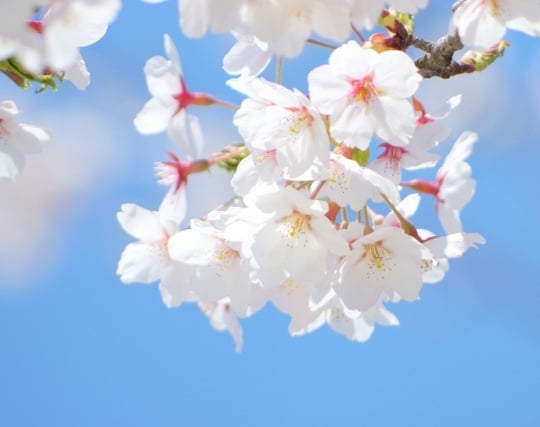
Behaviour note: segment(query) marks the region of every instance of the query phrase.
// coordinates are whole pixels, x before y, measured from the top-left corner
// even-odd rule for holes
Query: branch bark
[[[473,66],[453,59],[455,52],[463,48],[463,44],[457,35],[447,35],[440,38],[435,42],[426,41],[420,38],[412,37],[411,45],[427,53],[415,61],[421,75],[425,78],[438,77],[446,79],[458,74],[469,73],[476,71]]]

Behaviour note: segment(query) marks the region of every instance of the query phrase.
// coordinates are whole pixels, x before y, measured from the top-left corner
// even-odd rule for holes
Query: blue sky
[[[83,51],[93,78],[90,88],[81,94],[66,83],[57,94],[16,91],[5,78],[0,81],[5,99],[14,99],[22,107],[24,121],[48,126],[57,136],[45,154],[30,159],[26,172],[16,184],[0,183],[0,296],[0,426],[203,426],[216,425],[259,426],[338,425],[393,426],[540,426],[538,391],[540,387],[540,300],[538,215],[540,136],[540,40],[512,33],[507,36],[512,45],[502,59],[482,74],[425,82],[419,96],[434,108],[456,93],[463,93],[463,105],[449,118],[454,134],[441,148],[444,152],[462,130],[476,130],[481,137],[470,160],[478,184],[476,196],[462,214],[467,231],[481,232],[488,244],[451,263],[451,270],[442,283],[425,286],[419,302],[390,306],[402,322],[398,328],[378,328],[366,344],[353,343],[325,328],[305,337],[293,338],[287,334],[288,319],[270,306],[244,322],[244,351],[236,355],[230,335],[214,331],[196,307],[187,305],[169,311],[162,303],[156,285],[122,285],[115,274],[119,254],[130,240],[114,219],[121,203],[130,202],[156,209],[164,192],[153,179],[153,162],[164,159],[166,150],[173,148],[163,135],[142,138],[132,127],[132,118],[148,98],[142,67],[150,56],[163,54],[163,32],[168,32],[177,44],[190,88],[237,101],[239,97],[223,85],[227,77],[219,65],[232,40],[226,36],[187,41],[179,32],[174,1],[153,6],[130,0],[102,42]],[[194,179],[189,190],[190,214],[198,216],[216,204],[215,196],[227,189],[220,174]],[[199,110],[210,150],[236,138],[227,112]],[[418,34],[433,38],[444,33],[450,2],[438,2],[434,10],[418,15]],[[327,53],[309,48],[303,58],[285,63],[285,81],[302,89],[306,83],[300,72],[325,61]]]

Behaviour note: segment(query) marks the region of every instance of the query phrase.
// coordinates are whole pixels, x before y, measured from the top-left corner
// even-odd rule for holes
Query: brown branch
[[[420,74],[425,78],[438,77],[446,79],[455,75],[474,72],[475,70],[473,66],[462,62],[453,60],[454,53],[464,47],[458,35],[447,35],[434,42],[427,41],[419,38],[413,37],[411,41],[412,45],[427,53],[414,62],[418,68]]]

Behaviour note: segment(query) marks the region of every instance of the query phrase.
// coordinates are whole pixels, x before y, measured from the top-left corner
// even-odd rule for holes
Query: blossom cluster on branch
[[[156,164],[156,177],[169,189],[156,211],[131,203],[123,204],[117,216],[121,227],[135,239],[121,254],[117,272],[123,283],[152,283],[157,281],[164,304],[172,308],[190,302],[198,305],[217,330],[229,330],[239,351],[243,343],[239,319],[251,316],[270,302],[290,317],[289,332],[295,336],[311,332],[325,324],[351,340],[366,341],[377,325],[398,325],[397,317],[388,310],[388,303],[417,300],[423,284],[439,282],[448,270],[450,260],[485,242],[480,234],[466,230],[459,215],[476,192],[469,159],[477,134],[463,131],[440,164],[435,148],[451,134],[443,120],[462,102],[459,96],[452,97],[437,111],[427,111],[416,93],[424,78],[482,71],[509,46],[502,38],[508,28],[537,36],[540,31],[540,0],[460,0],[450,13],[448,34],[433,42],[415,37],[414,14],[428,5],[428,0],[178,0],[180,27],[188,37],[201,37],[209,31],[232,33],[237,41],[223,59],[223,67],[232,77],[226,84],[246,97],[239,106],[205,93],[190,91],[183,74],[180,58],[171,36],[164,35],[165,55],[149,58],[143,70],[151,97],[134,119],[135,128],[143,135],[166,132],[178,152],[169,152],[170,159]],[[0,70],[23,88],[36,81],[44,90],[67,78],[83,90],[90,78],[78,49],[100,39],[120,9],[120,0],[25,0],[19,2],[13,19],[0,19]],[[22,153],[31,151],[49,139],[49,134],[37,127],[14,122],[17,109],[12,100],[0,103],[0,177],[14,178],[21,169]],[[198,219],[186,219],[186,190],[190,175],[218,167],[230,171],[234,198],[216,201],[216,208]],[[228,107],[242,141],[226,141],[222,150],[203,158],[204,131],[191,108],[195,106]],[[301,55],[306,42],[330,51],[327,61],[307,73],[307,93],[282,85],[283,60]],[[440,230],[427,230],[413,218],[421,200],[432,204],[441,224]],[[278,72],[274,82],[260,76],[274,58]],[[436,169],[431,180],[413,176],[417,170]],[[416,61],[406,52],[413,47],[423,51]],[[460,58],[454,56],[464,45],[472,49]]]

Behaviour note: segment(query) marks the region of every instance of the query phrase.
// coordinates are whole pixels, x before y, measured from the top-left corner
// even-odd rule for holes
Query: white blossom
[[[203,135],[197,117],[187,113],[186,108],[192,102],[191,95],[187,90],[183,76],[178,53],[170,37],[166,34],[164,38],[164,44],[168,59],[161,56],[154,56],[147,61],[144,68],[147,85],[152,97],[134,119],[134,125],[141,134],[154,134],[166,130],[170,139],[179,145],[183,152],[194,159],[199,156],[203,143]]]
[[[412,237],[404,233],[402,229],[394,227],[382,226],[376,228],[371,232],[360,237],[352,243],[352,249],[340,265],[338,283],[335,290],[348,308],[363,311],[368,310],[390,291],[394,291],[403,299],[407,301],[413,301],[417,299],[422,285],[422,277],[424,270],[431,268],[433,257],[427,248]]]
[[[354,41],[350,41],[331,53],[328,65],[321,66],[311,71],[308,76],[310,98],[317,109],[322,113],[330,115],[330,132],[335,140],[363,150],[368,148],[371,138],[375,134],[385,141],[398,146],[406,146],[415,129],[415,115],[411,103],[406,99],[414,94],[421,79],[411,58],[401,51],[385,51],[380,53],[368,48],[363,48]]]
[[[536,36],[540,35],[540,2],[532,0],[462,0],[458,5],[453,14],[450,26],[451,31],[457,31],[462,42],[466,45],[483,49],[488,49],[497,43],[504,37],[507,28],[523,32],[529,35]]]

